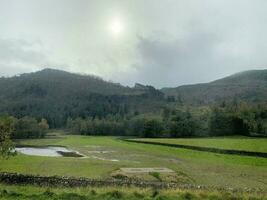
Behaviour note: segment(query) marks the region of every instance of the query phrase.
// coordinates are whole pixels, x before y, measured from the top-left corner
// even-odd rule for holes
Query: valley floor
[[[19,145],[23,145],[39,147],[52,146],[66,147],[80,153],[86,157],[50,157],[25,155],[20,153],[14,157],[7,160],[0,160],[0,172],[13,172],[25,174],[48,176],[55,176],[84,177],[102,180],[125,179],[147,181],[170,182],[179,184],[201,186],[216,188],[227,188],[226,192],[232,189],[250,190],[256,189],[263,192],[267,192],[267,159],[247,156],[229,155],[219,154],[208,152],[203,152],[185,149],[147,144],[140,144],[128,142],[116,137],[101,137],[69,135],[57,135],[45,139],[21,140],[16,142]],[[246,138],[219,138],[213,141],[210,139],[196,139],[181,139],[165,140],[168,142],[194,144],[227,148],[234,148],[252,150],[266,151],[266,139],[258,140]],[[175,171],[172,173],[126,173],[120,170],[122,168],[164,168],[162,167]],[[7,186],[1,185],[1,199],[16,199],[11,195],[13,191],[20,196],[23,186]],[[40,188],[33,188],[41,195],[40,199],[46,199],[46,195],[51,195]],[[34,199],[30,196],[32,193],[30,187],[24,187],[25,191],[29,190],[29,194],[24,194],[20,199]],[[65,189],[61,191],[57,190],[52,199],[61,199],[60,195],[64,195]],[[87,193],[83,199],[88,199],[91,194]],[[137,199],[133,194],[128,199]],[[219,196],[223,194],[218,194],[218,199],[226,199]],[[6,188],[12,192],[5,193]],[[165,199],[176,199],[170,196]],[[90,199],[97,199],[100,197],[96,196]],[[108,191],[105,195],[111,195]],[[123,192],[127,190],[119,190]],[[72,199],[80,199],[76,197]]]

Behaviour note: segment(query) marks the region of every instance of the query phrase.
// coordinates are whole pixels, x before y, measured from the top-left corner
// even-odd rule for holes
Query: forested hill
[[[173,110],[180,105],[209,105],[224,101],[241,100],[247,102],[253,102],[258,103],[267,101],[267,70],[258,70],[242,72],[210,83],[182,86],[175,88],[166,88],[158,90],[151,86],[145,86],[137,83],[134,87],[126,87],[119,84],[105,81],[98,77],[85,75],[75,74],[63,71],[51,69],[46,69],[33,73],[24,74],[8,78],[0,78],[0,114],[6,113],[15,117],[20,118],[26,116],[31,116],[39,119],[46,118],[51,127],[60,127],[65,126],[68,118],[86,118],[90,117],[99,119],[111,117],[118,119],[129,118],[141,114],[151,114],[156,115],[161,113],[163,108],[171,105]]]
[[[145,86],[138,84],[134,88],[126,87],[118,84],[105,81],[97,77],[70,73],[63,71],[51,69],[45,69],[34,73],[23,74],[19,76],[15,76],[10,78],[0,78],[0,113],[6,113],[17,117],[30,116],[38,118],[46,118],[52,127],[56,127],[64,125],[68,117],[97,117],[101,118],[110,115],[118,114],[122,116],[132,113],[148,112],[152,111],[162,103],[164,94],[150,86]]]
[[[7,93],[13,97],[17,97],[19,95],[25,96],[26,95],[31,95],[37,97],[51,95],[59,96],[68,95],[72,92],[74,94],[78,92],[89,93],[97,93],[110,95],[115,94],[124,94],[132,92],[130,88],[121,86],[121,85],[105,81],[98,77],[86,75],[82,75],[70,73],[63,71],[52,69],[46,69],[34,73],[22,74],[22,75],[9,78],[0,78],[0,87],[1,93],[6,94]]]
[[[252,70],[238,73],[225,78],[221,79],[208,83],[191,85],[187,85],[174,88],[163,88],[161,91],[167,96],[175,96],[176,99],[184,104],[195,104],[199,105],[208,104],[225,101],[234,100],[234,99],[252,103],[267,102],[267,70]]]

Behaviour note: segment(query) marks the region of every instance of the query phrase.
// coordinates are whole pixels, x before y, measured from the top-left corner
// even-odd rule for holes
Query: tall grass
[[[242,199],[246,200],[253,199],[255,200],[260,199],[266,200],[265,194],[259,194],[235,192],[236,193],[214,191],[196,190],[181,190],[177,189],[173,190],[163,190],[128,188],[120,187],[114,188],[105,187],[101,188],[91,188],[87,187],[83,188],[48,188],[32,186],[20,186],[0,185],[0,199],[3,200],[66,200],[111,200],[115,199],[128,200],[137,200],[141,199],[148,200],[223,200]]]

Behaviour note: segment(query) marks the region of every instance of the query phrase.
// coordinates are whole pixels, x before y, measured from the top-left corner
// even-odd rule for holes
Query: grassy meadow
[[[175,139],[163,138],[165,139],[155,138],[152,139],[148,138],[137,139],[135,140],[147,141],[164,143],[171,144],[187,145],[194,146],[205,147],[209,147],[221,149],[238,150],[248,151],[259,152],[267,152],[267,139],[265,138],[258,138],[246,137],[238,136],[234,137],[222,137],[200,138],[183,138]]]
[[[16,142],[21,145],[44,146],[50,145],[59,146],[64,146],[70,149],[78,151],[87,157],[82,158],[52,157],[31,156],[20,154],[7,160],[1,160],[0,165],[0,171],[5,172],[17,172],[27,174],[35,174],[48,176],[57,175],[79,177],[87,177],[99,179],[108,179],[119,173],[118,170],[123,167],[166,167],[175,171],[173,175],[159,174],[161,181],[168,182],[175,182],[183,184],[189,184],[220,187],[243,188],[256,188],[267,189],[267,159],[253,157],[233,155],[225,155],[170,147],[145,144],[137,144],[121,140],[117,137],[100,137],[88,136],[66,135],[57,135],[44,139],[20,140]],[[131,178],[153,181],[159,181],[158,177],[148,174],[134,174]],[[230,142],[236,140],[244,149],[246,145],[257,140],[251,139],[246,139],[244,143],[242,139],[229,138]],[[223,142],[227,139],[223,139],[217,139],[217,143],[222,142],[225,146],[232,143]],[[184,139],[188,141],[196,142],[199,139]],[[203,138],[198,141],[205,141]]]

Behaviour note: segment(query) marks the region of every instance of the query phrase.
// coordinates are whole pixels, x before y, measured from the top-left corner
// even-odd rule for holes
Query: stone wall
[[[240,150],[223,149],[208,147],[204,147],[187,145],[175,144],[165,143],[149,141],[134,140],[128,139],[122,139],[125,141],[135,143],[150,144],[155,145],[166,146],[170,147],[181,148],[199,151],[209,152],[221,154],[226,154],[243,156],[247,156],[258,157],[267,158],[267,153],[263,152],[256,152]]]
[[[59,176],[50,176],[50,177],[34,175],[28,175],[16,173],[0,172],[0,183],[10,184],[17,185],[34,185],[44,187],[48,186],[51,187],[100,187],[130,187],[130,186],[143,188],[164,189],[175,189],[179,188],[179,189],[202,190],[212,191],[235,192],[243,192],[265,194],[267,195],[267,191],[261,188],[223,188],[207,186],[203,186],[188,184],[183,184],[160,182],[148,182],[144,181],[124,180],[111,180],[113,179],[105,180],[100,180],[85,178],[79,178]]]
[[[81,178],[53,176],[48,177],[44,176],[32,175],[27,175],[16,173],[11,173],[4,172],[0,173],[0,182],[8,184],[28,184],[42,186],[53,186],[76,187],[81,187],[90,186],[94,187],[111,186],[132,186],[145,188],[149,187],[158,188],[158,189],[162,188],[176,188],[178,184],[172,183],[152,182],[132,180],[126,180],[128,179],[120,180],[112,179],[104,180],[100,180],[85,178]]]

